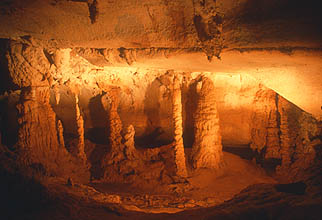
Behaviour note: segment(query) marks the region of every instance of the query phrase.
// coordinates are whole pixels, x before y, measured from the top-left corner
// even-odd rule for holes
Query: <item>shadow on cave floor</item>
[[[223,151],[231,153],[238,156],[242,158],[242,159],[251,160],[255,157],[255,153],[254,152],[250,147],[249,145],[237,146],[227,145],[223,145]]]
[[[148,135],[140,136],[135,137],[135,146],[138,148],[154,148],[170,144],[172,141],[167,140],[162,138],[162,136],[161,136],[164,132],[161,127],[157,127],[149,134]]]

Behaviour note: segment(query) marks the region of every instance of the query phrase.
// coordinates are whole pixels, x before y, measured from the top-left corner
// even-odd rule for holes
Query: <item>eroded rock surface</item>
[[[219,124],[219,120],[214,92],[214,87],[213,83],[209,78],[201,76],[199,80],[196,85],[196,88],[198,96],[198,102],[196,110],[194,114],[194,142],[192,150],[192,157],[191,155],[192,163],[194,168],[204,168],[219,169],[222,165],[222,149],[221,136]]]
[[[305,112],[284,98],[273,91],[268,89],[261,89],[257,94],[254,100],[256,108],[253,115],[251,132],[252,130],[252,139],[251,148],[256,151],[261,155],[261,160],[271,166],[275,167],[279,178],[285,181],[293,181],[300,180],[304,173],[311,165],[315,163],[316,153],[316,148],[321,142],[320,135],[320,131],[318,127],[318,122],[309,114]]]
[[[174,75],[173,82],[173,87],[172,104],[173,102],[172,109],[173,113],[174,129],[174,147],[176,170],[178,176],[186,177],[187,175],[186,160],[184,149],[183,138],[183,129],[182,112],[181,91],[180,81],[178,77]]]

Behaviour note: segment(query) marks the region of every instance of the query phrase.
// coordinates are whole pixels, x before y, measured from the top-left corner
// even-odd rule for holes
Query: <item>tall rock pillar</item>
[[[183,139],[182,134],[183,136],[182,115],[182,109],[181,94],[180,81],[177,76],[174,76],[173,83],[173,89],[172,104],[173,112],[172,114],[174,126],[174,139],[175,143],[174,147],[176,171],[177,176],[186,177],[187,175],[186,163],[184,149]]]
[[[108,135],[109,143],[111,148],[110,155],[110,161],[117,160],[124,156],[123,152],[124,148],[123,144],[122,143],[122,137],[121,133],[122,129],[122,122],[119,115],[117,111],[119,103],[119,92],[120,92],[118,88],[110,88],[108,92],[100,98],[103,106],[107,112],[108,113],[108,117],[109,125],[108,123],[109,131],[109,137]]]
[[[76,105],[75,103],[76,113],[77,131],[78,136],[77,149],[77,153],[78,157],[85,161],[87,160],[85,152],[84,134],[84,121],[82,116],[80,113],[79,104],[78,106],[79,100],[77,95],[75,95]]]
[[[221,167],[223,156],[218,114],[216,106],[215,96],[214,89],[214,84],[209,78],[202,76],[200,80],[197,84],[196,88],[198,96],[197,107],[196,111],[194,114],[194,141],[191,158],[192,160],[192,164],[195,169],[202,168],[206,168],[217,169]]]

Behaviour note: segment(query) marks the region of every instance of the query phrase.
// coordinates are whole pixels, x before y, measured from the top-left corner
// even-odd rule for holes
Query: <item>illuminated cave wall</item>
[[[7,123],[8,130],[18,137],[18,143],[22,146],[28,146],[29,141],[34,146],[30,152],[35,155],[34,161],[46,164],[50,168],[55,167],[60,161],[60,157],[49,157],[53,165],[44,163],[42,154],[47,152],[43,145],[53,145],[52,149],[59,149],[58,142],[49,140],[56,140],[61,132],[55,124],[55,116],[62,122],[67,149],[81,134],[77,132],[76,111],[76,94],[79,99],[78,105],[84,120],[85,139],[97,144],[107,144],[109,139],[109,114],[101,97],[111,97],[110,92],[116,88],[119,92],[119,103],[117,110],[124,128],[133,125],[135,130],[136,140],[136,145],[142,147],[154,147],[171,143],[173,139],[172,102],[172,81],[174,74],[181,77],[182,94],[184,141],[186,147],[193,146],[194,128],[194,122],[197,100],[197,94],[195,88],[196,79],[201,75],[208,77],[214,83],[214,95],[217,106],[223,146],[244,147],[250,148],[259,155],[256,162],[275,161],[275,168],[281,175],[287,173],[286,178],[296,179],[299,173],[313,162],[315,157],[315,146],[319,144],[319,129],[317,121],[309,114],[300,109],[247,73],[230,75],[226,73],[206,72],[193,72],[163,69],[136,67],[118,67],[94,65],[71,49],[52,50],[30,44],[15,41],[11,41],[6,54],[11,79],[23,92],[19,90],[8,95],[10,109],[15,109],[15,105],[28,106],[24,109],[19,107],[19,113],[16,120],[14,114],[6,112],[13,120],[20,123],[19,133],[11,123]],[[22,129],[20,125],[28,126],[36,132],[34,136],[27,138],[29,134]],[[45,135],[36,129],[38,124],[51,130]],[[71,169],[77,166],[77,162],[69,161]],[[29,107],[39,111],[39,114],[27,111]],[[25,97],[26,91],[30,91],[30,99]],[[49,127],[44,123],[51,119]],[[46,113],[54,116],[46,118]],[[3,139],[7,138],[5,132]],[[40,103],[51,103],[44,105]]]

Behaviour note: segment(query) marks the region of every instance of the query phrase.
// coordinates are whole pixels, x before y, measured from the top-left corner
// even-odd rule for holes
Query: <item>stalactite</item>
[[[59,105],[60,101],[60,94],[59,89],[56,85],[54,88],[54,92],[55,96],[56,105]]]
[[[77,147],[78,153],[78,157],[85,161],[87,160],[85,152],[84,134],[84,121],[82,116],[80,113],[79,104],[78,106],[79,100],[77,95],[75,95],[76,105],[76,116],[77,128],[78,140]]]
[[[198,102],[196,111],[194,114],[194,136],[195,134],[194,142],[192,150],[192,163],[194,168],[209,168],[216,169],[220,168],[222,164],[223,156],[221,138],[218,115],[215,98],[214,89],[214,85],[212,81],[208,78],[202,76],[200,80],[197,84]]]
[[[173,112],[172,117],[173,115],[174,131],[174,138],[175,144],[174,148],[175,156],[176,173],[178,176],[185,177],[187,176],[186,162],[184,150],[183,139],[182,134],[183,136],[182,117],[182,109],[181,94],[180,81],[179,79],[176,75],[173,80],[173,91],[172,102]]]

